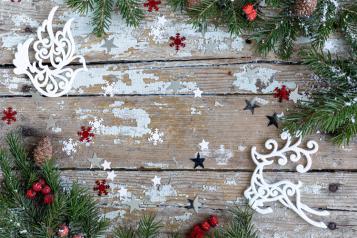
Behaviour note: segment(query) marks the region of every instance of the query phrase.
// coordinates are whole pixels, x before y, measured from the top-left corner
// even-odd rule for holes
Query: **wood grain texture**
[[[116,171],[117,176],[111,184],[112,188],[109,195],[97,199],[102,208],[113,221],[113,224],[125,222],[134,223],[145,212],[156,212],[165,225],[165,232],[172,232],[177,230],[181,232],[191,228],[193,224],[213,213],[223,215],[222,213],[234,205],[242,205],[245,201],[242,194],[247,187],[251,174],[247,172],[232,173],[234,172],[190,171],[156,172],[134,171]],[[320,178],[316,181],[316,173],[301,174],[285,172],[265,173],[273,181],[279,181],[284,178],[293,181],[300,181],[304,183],[301,201],[314,208],[321,209],[327,209],[331,212],[330,216],[322,218],[316,217],[327,223],[336,222],[338,230],[322,230],[309,226],[294,213],[278,204],[273,204],[274,213],[267,215],[256,214],[254,221],[262,237],[311,237],[311,235],[319,237],[354,237],[356,233],[356,220],[352,218],[356,213],[356,204],[352,205],[356,195],[356,175],[348,173],[318,173]],[[101,171],[62,171],[64,181],[77,181],[84,186],[91,189],[96,179],[105,178],[108,173]],[[188,204],[187,199],[191,199],[198,195],[200,204],[198,214],[185,208]],[[130,213],[128,203],[133,198],[139,202],[139,209]],[[339,188],[336,193],[329,192],[328,187],[330,183],[339,183]],[[161,177],[161,185],[154,186],[151,180],[156,176]],[[126,189],[128,196],[121,196],[119,191],[122,187]]]
[[[306,66],[300,65],[257,63],[240,63],[235,59],[225,60],[214,60],[163,62],[157,62],[93,65],[89,66],[87,72],[80,72],[76,78],[70,95],[121,95],[125,94],[146,95],[160,94],[169,95],[174,94],[178,95],[189,94],[193,95],[193,91],[198,88],[205,94],[271,94],[277,86],[285,85],[292,89],[298,86],[301,91],[308,89],[312,81],[312,75]],[[2,68],[0,71],[1,76],[0,81],[0,95],[6,96],[7,95],[30,95],[30,92],[36,90],[31,85],[31,81],[24,76],[18,76],[14,74],[12,68]]]
[[[141,96],[105,97],[73,97],[57,99],[43,98],[38,103],[30,98],[7,98],[2,100],[1,107],[15,106],[18,113],[18,120],[13,126],[29,128],[39,135],[50,134],[53,138],[59,163],[63,168],[88,168],[90,164],[88,160],[94,152],[101,158],[111,161],[114,168],[133,168],[192,169],[194,164],[190,160],[200,149],[199,144],[203,139],[209,142],[209,150],[202,154],[207,158],[205,165],[207,169],[254,169],[249,153],[250,147],[256,145],[260,149],[267,138],[278,138],[279,130],[272,126],[268,127],[266,115],[272,115],[274,111],[278,113],[287,112],[288,104],[279,102],[271,96],[264,96],[258,97],[268,103],[257,110],[253,116],[250,111],[244,111],[245,99],[250,99],[250,96],[204,96],[200,98],[195,98],[191,96]],[[354,142],[350,147],[338,148],[325,141],[326,137],[318,134],[315,138],[319,141],[320,147],[318,154],[314,156],[313,169],[349,170],[354,168],[356,144]],[[93,125],[95,134],[94,143],[89,146],[79,142],[78,132],[81,126]],[[156,128],[163,133],[163,142],[155,146],[149,139]],[[77,143],[76,152],[66,153],[62,150],[70,139]],[[55,121],[55,127],[48,128],[48,119],[52,116]],[[2,132],[14,128],[3,124]],[[196,110],[192,115],[192,107]]]
[[[297,85],[301,91],[309,89],[313,82],[310,71],[299,63],[300,59],[296,55],[288,62],[282,62],[273,54],[264,57],[255,53],[253,44],[246,44],[247,36],[233,38],[223,29],[209,28],[205,35],[193,30],[183,13],[172,11],[165,1],[160,5],[160,11],[146,14],[145,19],[136,30],[129,28],[117,13],[113,14],[113,23],[106,37],[114,40],[115,47],[108,51],[103,45],[106,38],[98,38],[91,34],[90,16],[80,16],[68,9],[63,0],[23,0],[20,4],[7,1],[0,1],[0,108],[13,107],[17,110],[17,121],[9,126],[0,120],[0,143],[4,145],[4,135],[17,128],[23,136],[30,151],[42,136],[49,135],[53,143],[64,186],[69,186],[75,180],[91,190],[96,180],[106,178],[108,173],[99,165],[91,164],[91,159],[95,153],[101,163],[105,160],[109,161],[117,176],[110,184],[112,189],[109,195],[98,199],[99,206],[112,221],[112,227],[120,223],[135,224],[145,212],[154,212],[164,222],[163,237],[170,233],[178,231],[182,234],[213,212],[222,218],[227,215],[227,209],[244,202],[243,192],[248,186],[254,166],[250,157],[250,148],[254,146],[263,151],[263,143],[270,138],[278,138],[280,130],[267,126],[267,116],[275,112],[287,114],[294,105],[291,101],[280,103],[272,95],[274,88],[284,84],[293,90]],[[319,144],[320,150],[313,157],[312,171],[305,174],[297,174],[293,163],[281,168],[273,164],[265,174],[273,181],[284,179],[303,182],[302,201],[314,208],[330,210],[330,216],[321,219],[326,223],[336,222],[337,230],[322,230],[309,225],[295,214],[278,204],[273,204],[274,213],[266,216],[254,214],[254,222],[262,238],[357,238],[356,205],[357,163],[356,140],[348,147],[339,148],[328,142],[328,136],[318,133],[304,140],[315,139]],[[50,10],[55,4],[60,6],[54,20],[55,29],[61,29],[67,20],[74,16],[72,28],[78,52],[85,56],[90,71],[79,74],[68,97],[56,98],[45,98],[38,95],[27,78],[14,75],[12,62],[17,44],[36,36],[36,29],[47,17]],[[94,126],[95,137],[89,145],[80,142],[77,134],[81,126]],[[339,36],[331,36],[327,49],[342,55],[349,51]],[[186,47],[177,52],[169,46],[169,37],[179,33],[187,38]],[[204,169],[193,170],[193,164],[190,160],[198,151],[206,159]],[[198,214],[185,208],[188,204],[187,199],[191,199],[199,195],[201,204]],[[254,115],[244,109],[246,100],[255,99],[262,106],[256,109]],[[128,202],[133,198],[137,199],[140,208],[130,213]],[[162,134],[162,143],[149,141],[156,129]],[[201,151],[199,144],[203,139],[209,142],[209,151]],[[296,49],[309,45],[307,39],[298,39]],[[161,186],[154,187],[151,180],[156,176],[161,177]],[[333,193],[328,190],[329,184],[338,184],[338,191]],[[194,90],[203,90],[202,98],[194,97]],[[119,192],[120,188],[127,188],[127,197]],[[161,26],[159,20],[163,15],[167,21]],[[76,62],[69,67],[77,67]],[[350,1],[339,1],[343,4]]]
[[[204,36],[192,28],[188,21],[188,17],[179,12],[173,13],[171,8],[164,2],[160,6],[160,12],[147,13],[145,19],[136,30],[127,26],[118,14],[112,14],[112,24],[108,33],[109,38],[115,37],[114,43],[117,47],[108,53],[103,46],[104,40],[91,34],[92,29],[90,25],[90,16],[80,16],[69,9],[60,1],[50,0],[41,0],[36,2],[28,1],[24,1],[20,4],[15,4],[10,1],[1,1],[0,4],[0,45],[3,49],[0,53],[0,64],[11,64],[17,44],[22,42],[30,37],[34,37],[37,28],[48,15],[53,6],[57,5],[61,6],[54,20],[54,25],[57,29],[63,27],[64,22],[74,16],[75,20],[72,26],[73,32],[79,53],[84,55],[88,62],[98,62],[130,60],[160,60],[214,58],[239,58],[242,62],[246,61],[262,59],[277,60],[278,58],[273,54],[263,57],[255,53],[253,45],[245,44],[245,36],[232,38],[224,29],[215,29],[212,25],[208,30]],[[187,38],[185,47],[177,53],[174,48],[169,47],[169,37],[174,35],[180,33]],[[295,47],[299,48],[305,45],[309,45],[308,39],[300,39]],[[162,26],[158,22],[158,16],[165,16],[166,20],[161,31]],[[337,38],[332,38],[331,42],[343,46],[343,42]],[[336,47],[332,50],[343,51],[343,47]],[[292,60],[299,60],[295,56]],[[21,15],[17,14],[21,11]]]

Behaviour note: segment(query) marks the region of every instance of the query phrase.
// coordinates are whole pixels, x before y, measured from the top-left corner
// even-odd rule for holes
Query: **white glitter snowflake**
[[[69,157],[72,153],[76,153],[77,151],[76,146],[77,148],[78,142],[73,142],[73,139],[71,138],[69,138],[68,141],[63,141],[63,146],[62,151],[66,152],[66,153]]]
[[[106,81],[106,85],[101,87],[104,91],[103,95],[105,96],[109,95],[107,96],[113,97],[115,93],[114,91],[115,82],[114,82],[110,84],[107,82]]]
[[[103,127],[104,129],[104,125],[102,124],[103,120],[102,118],[98,119],[96,116],[94,119],[94,121],[90,121],[89,123],[92,127],[95,134],[100,134],[102,130]]]
[[[153,143],[153,145],[157,145],[159,143],[163,143],[163,139],[161,138],[165,135],[164,134],[163,132],[158,132],[160,131],[156,128],[154,132],[150,132],[150,136],[151,135],[148,139],[148,141]]]
[[[166,38],[167,40],[167,36],[165,36],[166,32],[167,24],[167,20],[164,15],[160,17],[156,17],[158,18],[153,22],[153,24],[150,28],[150,30],[149,34],[157,44],[162,43]]]

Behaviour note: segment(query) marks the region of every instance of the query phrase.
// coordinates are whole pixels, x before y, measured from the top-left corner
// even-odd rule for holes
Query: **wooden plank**
[[[308,88],[311,81],[311,73],[306,66],[298,65],[267,64],[261,63],[240,64],[237,60],[205,60],[206,61],[174,62],[135,63],[129,64],[107,64],[103,65],[89,66],[87,72],[80,72],[74,82],[73,89],[70,95],[81,95],[88,94],[92,95],[135,94],[145,95],[150,94],[192,94],[198,87],[205,94],[225,94],[230,93],[267,94],[271,94],[277,86],[285,85],[293,90],[297,86],[302,90]],[[30,95],[29,91],[35,91],[30,80],[24,76],[16,76],[13,72],[13,68],[4,68],[0,70],[2,77],[0,80],[0,95]]]
[[[267,138],[278,138],[279,131],[274,127],[267,127],[267,120],[266,115],[271,115],[275,112],[286,114],[290,104],[280,103],[271,96],[260,96],[258,100],[267,103],[256,110],[253,116],[250,111],[244,111],[245,101],[252,96],[229,95],[231,96],[204,96],[198,99],[191,96],[147,96],[97,97],[73,97],[57,99],[53,98],[43,98],[36,100],[29,98],[4,98],[1,102],[0,107],[12,106],[18,111],[17,122],[10,126],[2,122],[2,137],[10,130],[16,127],[23,127],[23,133],[37,136],[48,135],[52,137],[59,163],[64,168],[89,168],[91,163],[87,160],[92,157],[94,152],[101,158],[111,161],[114,168],[126,168],[193,169],[193,164],[190,160],[200,149],[199,144],[204,140],[209,142],[209,149],[200,153],[206,158],[205,169],[229,169],[238,170],[254,168],[249,153],[250,147],[256,145],[260,150]],[[318,133],[314,138],[320,143],[320,150],[313,158],[313,169],[351,170],[356,169],[356,143],[352,143],[350,147],[340,148],[325,141],[327,136]],[[93,126],[95,135],[94,142],[87,146],[79,141],[78,132],[81,126]],[[159,140],[156,145],[149,138],[154,139],[155,129],[162,134],[162,144]],[[37,142],[33,136],[28,143]],[[286,169],[293,168],[288,165]]]
[[[35,2],[23,0],[20,4],[9,1],[0,1],[0,48],[0,64],[12,64],[16,46],[31,37],[35,37],[36,29],[47,17],[52,7],[56,5],[61,6],[54,18],[54,27],[61,30],[66,21],[72,17],[76,18],[72,26],[72,30],[79,53],[84,55],[88,62],[105,62],[109,60],[162,60],[185,59],[214,58],[237,58],[242,61],[263,59],[265,58],[256,54],[253,46],[245,42],[245,36],[232,38],[226,30],[210,27],[204,36],[192,28],[188,22],[188,17],[178,12],[174,13],[170,7],[164,2],[160,6],[160,12],[147,13],[145,19],[137,29],[128,27],[118,14],[112,14],[112,24],[108,33],[108,39],[114,38],[114,43],[116,47],[107,52],[107,48],[103,47],[104,39],[98,38],[91,33],[90,16],[80,16],[66,7],[65,3],[54,0],[40,0]],[[169,37],[175,35],[177,32],[186,37],[186,47],[177,52],[174,48],[169,47]],[[329,49],[335,51],[342,51],[341,54],[345,53],[344,42],[337,38],[330,38]],[[299,39],[296,47],[299,48],[310,43],[305,39]],[[278,59],[271,53],[266,59],[273,60]],[[163,15],[167,21],[162,24],[162,19]],[[295,56],[292,60],[299,60]]]
[[[110,183],[111,187],[109,195],[98,198],[98,203],[106,214],[113,220],[114,224],[124,222],[128,224],[135,223],[139,217],[148,212],[155,212],[164,223],[166,231],[184,231],[212,213],[222,216],[222,211],[229,209],[236,204],[240,205],[244,203],[243,193],[249,184],[251,173],[243,172],[235,173],[231,172],[197,171],[174,171],[170,172],[146,171],[116,171],[117,177]],[[255,222],[260,231],[262,237],[312,237],[308,235],[316,237],[355,237],[347,235],[356,235],[356,208],[355,199],[357,195],[356,189],[357,173],[311,173],[303,174],[284,172],[265,173],[273,181],[278,181],[286,179],[296,182],[300,180],[304,184],[301,201],[314,208],[329,209],[332,215],[326,217],[314,217],[327,223],[336,222],[338,229],[333,231],[315,228],[308,224],[291,211],[278,204],[273,204],[274,214],[265,215],[255,214]],[[62,171],[63,180],[69,185],[68,181],[77,180],[90,190],[97,179],[106,178],[107,174],[105,171]],[[187,199],[191,199],[198,195],[200,204],[197,215],[193,210],[185,208],[188,203]],[[129,211],[129,203],[134,198],[139,204],[139,210]],[[330,183],[339,183],[339,188],[336,193],[329,192],[328,187]],[[155,186],[151,180],[156,176],[160,178],[160,185]],[[127,189],[126,194],[123,189]],[[281,236],[272,236],[276,234]],[[295,230],[296,234],[291,231]]]

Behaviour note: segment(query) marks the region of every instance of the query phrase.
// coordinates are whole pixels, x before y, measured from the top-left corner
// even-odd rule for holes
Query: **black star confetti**
[[[197,195],[194,199],[187,199],[189,203],[189,205],[184,207],[189,210],[189,209],[193,209],[197,214],[198,210],[199,203],[198,199],[199,199]]]
[[[204,168],[204,164],[203,163],[205,160],[205,158],[201,158],[200,156],[200,152],[199,154],[198,152],[196,158],[191,158],[191,160],[195,163],[194,165],[194,169],[195,169],[199,166],[203,168]]]
[[[260,106],[256,104],[254,100],[248,101],[250,100],[245,100],[246,104],[245,108],[242,110],[250,110],[252,114],[254,114],[254,110],[255,108],[259,108]]]
[[[278,119],[279,121],[277,114],[278,113],[275,113],[271,116],[265,116],[268,118],[269,122],[268,121],[268,126],[273,125],[277,128],[278,128]]]

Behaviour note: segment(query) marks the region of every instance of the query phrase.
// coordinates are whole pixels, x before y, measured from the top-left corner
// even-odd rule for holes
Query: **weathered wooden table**
[[[138,29],[129,28],[118,15],[113,15],[113,23],[106,39],[96,38],[91,32],[90,17],[80,16],[67,9],[62,0],[24,0],[20,3],[2,0],[0,4],[0,78],[1,108],[12,107],[17,111],[17,121],[11,125],[1,124],[1,144],[7,131],[20,128],[29,145],[36,143],[41,136],[48,135],[52,138],[65,184],[76,179],[91,190],[96,179],[106,178],[108,170],[104,171],[101,165],[107,159],[116,176],[111,183],[110,195],[98,198],[98,203],[113,223],[135,223],[145,212],[154,211],[165,224],[165,232],[185,231],[210,213],[219,213],[235,205],[244,203],[243,192],[248,186],[254,166],[250,158],[250,148],[256,144],[260,149],[267,138],[278,138],[279,130],[272,126],[268,128],[266,115],[286,112],[295,105],[291,102],[279,103],[272,95],[273,88],[283,84],[291,88],[305,89],[311,79],[311,73],[294,58],[289,62],[281,62],[273,55],[264,58],[254,53],[254,47],[241,38],[232,39],[229,34],[219,29],[209,29],[205,36],[191,29],[186,16],[173,12],[165,3],[161,4],[159,12],[148,13],[145,20]],[[320,150],[313,158],[313,167],[311,171],[302,175],[295,172],[293,165],[273,168],[267,172],[273,180],[288,179],[294,181],[301,180],[305,186],[302,197],[303,201],[314,208],[328,209],[332,215],[322,218],[325,223],[333,222],[337,224],[336,230],[314,228],[291,211],[278,204],[273,205],[274,213],[270,215],[255,214],[254,219],[261,237],[329,237],[334,238],[357,237],[357,168],[356,143],[344,148],[338,148],[326,141],[326,136],[318,134],[312,137],[319,142]],[[59,30],[70,17],[75,17],[72,28],[79,54],[85,55],[89,71],[78,74],[69,97],[47,98],[39,96],[27,78],[14,75],[12,62],[17,44],[35,36],[37,28],[56,4],[60,6],[53,25]],[[95,138],[89,146],[79,142],[78,132],[83,125],[94,127]],[[169,38],[177,33],[186,37],[186,46],[177,52],[169,46]],[[250,111],[244,111],[245,101],[256,97],[262,105],[252,115]],[[200,151],[205,159],[205,169],[194,170],[191,159]],[[194,196],[199,196],[200,205],[198,213],[184,208]],[[344,51],[337,37],[329,40],[330,51]],[[200,145],[203,140],[210,143],[202,152]],[[338,186],[337,192],[331,188],[330,184]],[[198,97],[200,89],[203,96]]]

